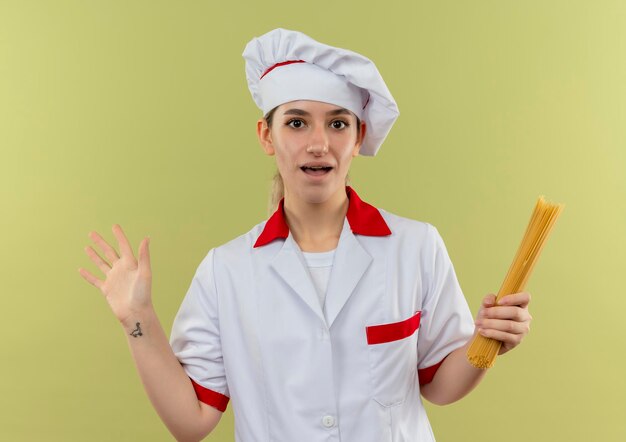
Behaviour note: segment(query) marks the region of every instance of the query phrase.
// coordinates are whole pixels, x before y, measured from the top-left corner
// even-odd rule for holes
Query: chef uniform
[[[313,254],[303,253],[291,234],[283,211],[284,198],[270,218],[254,226],[250,231],[209,251],[198,267],[173,324],[170,344],[191,380],[200,401],[223,411],[232,398],[237,442],[294,442],[341,441],[346,442],[431,441],[435,440],[421,400],[420,385],[430,382],[446,355],[465,344],[473,334],[474,322],[442,239],[435,226],[393,214],[364,202],[350,186],[345,186],[349,204],[337,247],[316,263]],[[244,52],[248,85],[255,101],[265,114],[279,104],[298,99],[323,101],[348,108],[369,125],[360,153],[374,156],[398,115],[397,106],[372,61],[351,51],[324,45],[301,33],[279,28],[249,42]],[[314,270],[315,266],[331,270],[326,272]]]

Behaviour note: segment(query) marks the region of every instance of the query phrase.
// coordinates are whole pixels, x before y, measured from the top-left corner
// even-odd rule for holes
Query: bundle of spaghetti
[[[548,237],[556,221],[563,209],[564,205],[560,204],[547,203],[542,195],[537,202],[519,248],[496,297],[496,305],[503,296],[523,291]],[[470,363],[477,368],[486,369],[493,366],[501,345],[500,341],[476,334],[468,349],[467,356]]]

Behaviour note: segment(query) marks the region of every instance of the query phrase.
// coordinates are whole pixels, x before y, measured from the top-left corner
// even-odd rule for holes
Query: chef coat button
[[[333,416],[327,415],[322,418],[322,423],[324,427],[328,428],[333,427],[335,423],[335,419]]]

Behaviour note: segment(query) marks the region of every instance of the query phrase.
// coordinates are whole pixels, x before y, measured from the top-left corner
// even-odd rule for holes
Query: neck
[[[344,186],[326,201],[319,203],[310,203],[298,198],[290,197],[289,193],[285,193],[284,206],[285,216],[292,236],[303,252],[319,252],[331,250],[337,247],[339,239],[343,226],[349,203]]]

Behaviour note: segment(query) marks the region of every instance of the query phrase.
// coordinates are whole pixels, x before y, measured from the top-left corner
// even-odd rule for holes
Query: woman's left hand
[[[525,292],[521,292],[502,297],[496,306],[495,300],[497,296],[490,294],[483,298],[482,304],[477,316],[475,323],[480,334],[488,338],[492,338],[502,342],[500,349],[498,354],[503,354],[520,344],[523,338],[528,334],[532,317],[529,312],[528,307],[531,298],[529,293]]]

